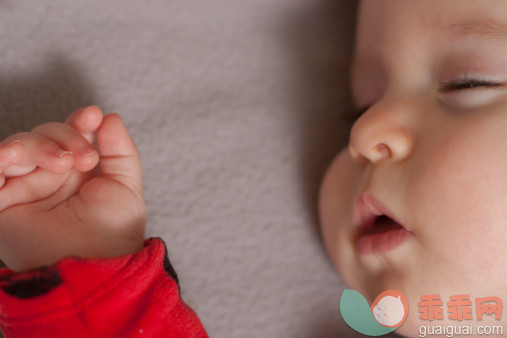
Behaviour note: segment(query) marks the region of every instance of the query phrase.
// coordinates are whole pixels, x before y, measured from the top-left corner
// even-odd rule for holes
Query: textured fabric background
[[[317,231],[317,196],[320,179],[327,165],[346,140],[347,127],[342,118],[350,109],[346,87],[355,11],[355,1],[289,0],[184,0],[107,0],[0,0],[0,137],[52,120],[63,121],[68,114],[82,106],[97,104],[106,112],[120,113],[139,147],[144,167],[144,190],[148,211],[147,236],[161,236],[168,245],[171,260],[180,277],[183,298],[195,309],[212,337],[326,337],[355,336],[339,316],[339,296],[345,286],[326,256]]]

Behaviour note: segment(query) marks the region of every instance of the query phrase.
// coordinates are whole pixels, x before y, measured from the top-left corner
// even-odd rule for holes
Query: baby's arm
[[[178,280],[167,256],[165,245],[161,239],[144,240],[145,208],[142,194],[141,167],[138,151],[118,115],[111,114],[104,117],[97,106],[72,113],[66,123],[49,123],[36,127],[31,132],[12,135],[0,145],[0,171],[5,178],[0,193],[0,256],[11,269],[0,269],[0,325],[6,337],[52,337],[56,336],[89,337],[132,337],[141,335],[145,337],[207,337],[197,316],[180,298]],[[89,148],[96,136],[98,154]],[[99,163],[98,170],[92,169]]]

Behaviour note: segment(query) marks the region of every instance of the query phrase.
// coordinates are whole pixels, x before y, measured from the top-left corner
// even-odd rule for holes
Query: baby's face
[[[451,295],[469,294],[471,298],[493,296],[501,297],[507,307],[507,1],[450,0],[446,1],[365,0],[361,2],[352,74],[353,97],[357,110],[369,107],[353,125],[348,148],[339,153],[324,178],[320,194],[320,212],[323,237],[328,251],[340,273],[349,286],[361,292],[371,300],[384,290],[397,289],[407,296],[410,308],[407,321],[397,332],[413,335],[419,325],[446,324],[447,314],[444,306],[445,320],[431,323],[418,320],[418,303],[423,295],[440,294],[445,305]],[[368,205],[375,205],[372,196],[389,210],[376,212],[392,215],[402,226],[389,221],[381,225],[364,226],[360,231],[358,223],[368,223]]]

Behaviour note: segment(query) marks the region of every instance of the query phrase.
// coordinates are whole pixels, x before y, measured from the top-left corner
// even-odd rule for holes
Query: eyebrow
[[[506,43],[507,41],[507,24],[501,24],[494,21],[490,19],[485,19],[481,20],[476,20],[465,22],[453,23],[449,25],[448,29],[453,37],[457,38],[472,37],[477,37],[482,41],[489,40]]]

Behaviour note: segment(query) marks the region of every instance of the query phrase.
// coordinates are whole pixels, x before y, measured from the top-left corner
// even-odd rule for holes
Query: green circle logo
[[[340,301],[340,311],[342,316],[345,321],[351,328],[360,333],[369,336],[381,336],[389,333],[395,330],[402,325],[406,318],[408,313],[408,302],[406,297],[400,292],[396,290],[387,290],[381,293],[370,306],[362,294],[354,290],[349,289],[345,289],[342,294]]]

